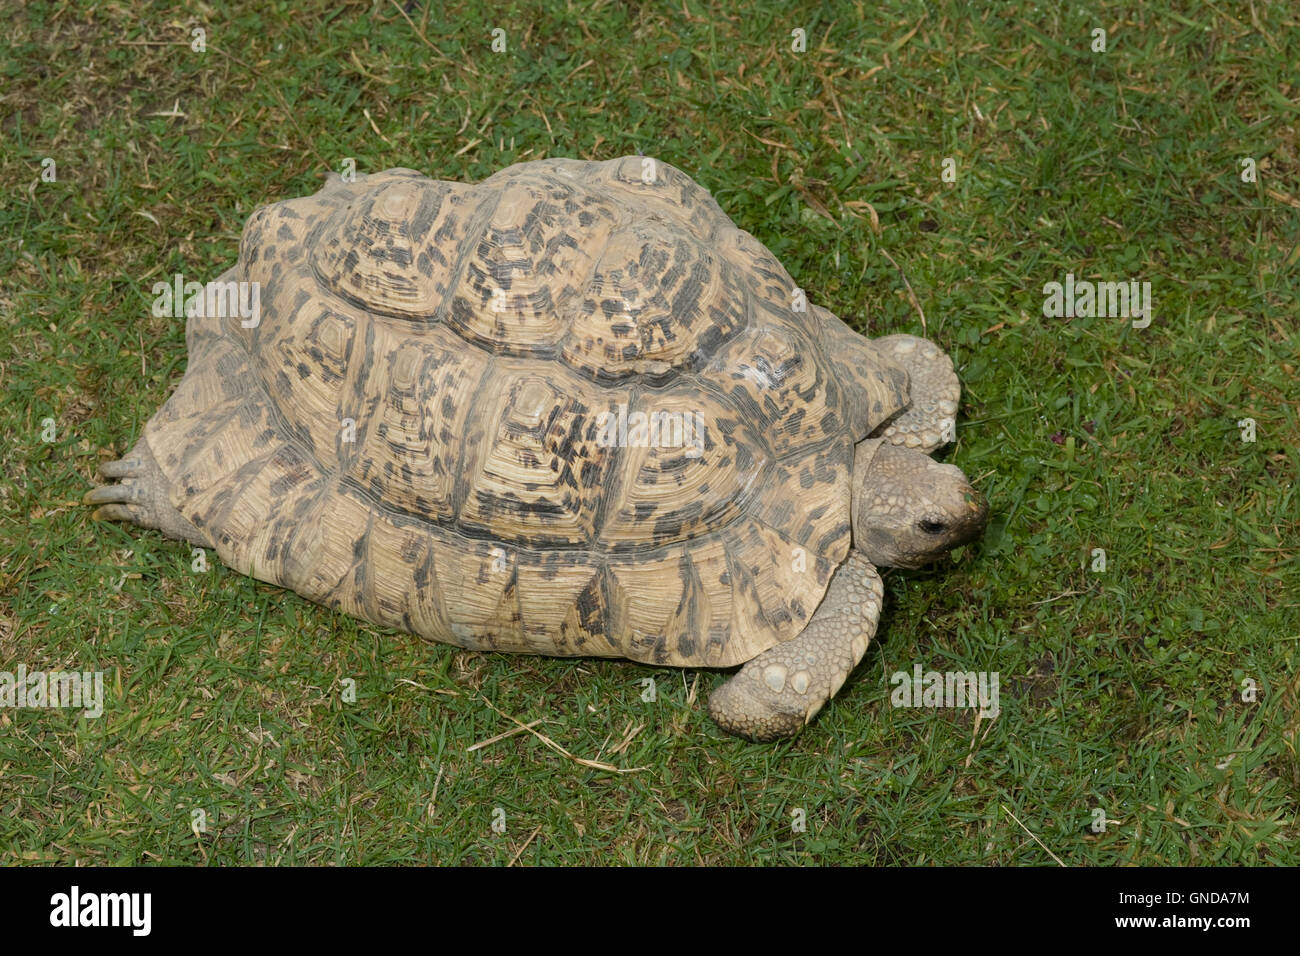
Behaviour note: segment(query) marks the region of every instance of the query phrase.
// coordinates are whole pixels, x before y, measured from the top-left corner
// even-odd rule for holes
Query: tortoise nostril
[[[921,520],[918,524],[919,529],[926,534],[935,535],[941,534],[948,530],[947,525],[942,522],[926,520]]]

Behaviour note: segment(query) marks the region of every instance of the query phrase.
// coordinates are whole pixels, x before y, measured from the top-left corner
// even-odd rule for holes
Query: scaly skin
[[[949,356],[933,343],[911,335],[897,334],[871,340],[881,353],[907,370],[910,383],[910,406],[876,432],[876,436],[896,445],[931,452],[955,439],[955,418],[960,397],[960,385]]]
[[[141,439],[126,458],[100,465],[100,472],[105,478],[118,479],[116,483],[97,487],[84,496],[83,503],[99,505],[92,517],[101,520],[119,520],[158,530],[168,537],[211,549],[212,545],[207,536],[179,513],[170,502],[167,482],[145,440]]]
[[[728,732],[760,742],[791,736],[801,730],[842,685],[863,656],[877,628],[883,600],[883,584],[874,567],[862,554],[852,551],[833,577],[823,601],[799,636],[771,648],[744,665],[738,674],[711,694],[708,710],[716,722]]]

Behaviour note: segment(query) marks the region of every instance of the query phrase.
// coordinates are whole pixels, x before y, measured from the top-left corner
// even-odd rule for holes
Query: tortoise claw
[[[84,495],[83,504],[114,504],[121,503],[138,504],[146,500],[143,491],[134,484],[122,483],[99,486]]]
[[[100,474],[106,478],[114,479],[139,476],[142,469],[142,461],[136,457],[129,457],[120,460],[102,463],[99,469]]]
[[[119,521],[142,525],[143,516],[138,509],[131,505],[119,504],[107,504],[95,510],[92,514],[93,520],[106,521]]]

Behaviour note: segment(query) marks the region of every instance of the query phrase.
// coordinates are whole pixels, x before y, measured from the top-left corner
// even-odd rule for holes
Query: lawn
[[[1006,4],[829,2],[820,4],[399,3],[57,4],[0,3],[0,119],[0,383],[0,669],[103,671],[105,712],[0,708],[0,863],[163,864],[1295,864],[1300,862],[1300,541],[1300,16],[1291,2]],[[993,518],[983,539],[925,571],[885,571],[887,606],[878,638],[849,682],[799,738],[760,746],[723,735],[703,707],[725,674],[604,661],[507,657],[436,645],[347,618],[221,566],[195,572],[189,547],[152,533],[94,521],[81,501],[101,463],[126,453],[185,370],[184,321],[150,313],[155,281],[214,278],[236,260],[242,225],[257,206],[317,191],[329,170],[412,167],[440,179],[475,181],[517,161],[553,156],[605,159],[642,152],[681,168],[778,256],[811,298],[866,334],[923,333],[952,354],[965,389],[952,460],[990,497]],[[991,720],[966,707],[895,708],[890,674],[922,670],[998,673],[1001,711]],[[1151,283],[1151,318],[1045,315],[1045,285],[1072,281]]]

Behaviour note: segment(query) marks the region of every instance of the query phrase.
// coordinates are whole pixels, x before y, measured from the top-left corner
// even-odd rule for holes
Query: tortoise
[[[884,598],[879,566],[917,567],[979,536],[987,504],[959,470],[928,455],[952,439],[960,389],[950,359],[933,343],[903,333],[870,340],[804,296],[770,250],[730,220],[709,193],[676,168],[647,156],[601,162],[549,159],[513,164],[475,185],[434,180],[402,167],[345,181],[333,173],[317,194],[258,208],[242,230],[238,262],[187,311],[188,370],[127,457],[100,467],[109,482],[85,495],[97,518],[127,521],[215,551],[227,566],[358,618],[466,649],[561,656],[622,657],[647,664],[741,670],[710,696],[709,712],[726,731],[759,741],[794,735],[838,691],[874,636]],[[232,281],[260,290],[255,320],[217,314]]]

